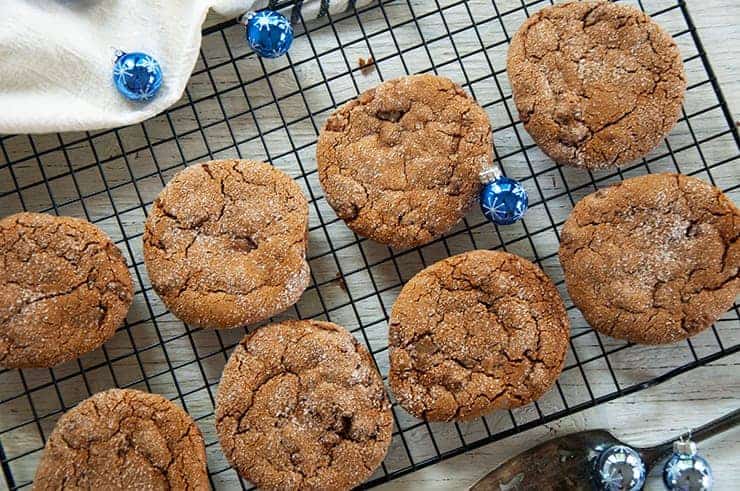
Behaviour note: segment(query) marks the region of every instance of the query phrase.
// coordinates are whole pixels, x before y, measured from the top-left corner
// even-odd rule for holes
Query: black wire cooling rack
[[[23,210],[43,211],[86,218],[104,229],[124,252],[136,285],[135,301],[126,323],[103,348],[70,363],[44,370],[0,371],[0,460],[4,483],[10,489],[29,488],[44,444],[59,416],[84,398],[107,387],[133,387],[164,394],[182,405],[195,418],[206,439],[211,484],[218,489],[248,488],[222,456],[214,429],[213,406],[220,373],[230,351],[247,330],[220,331],[191,329],[169,314],[151,289],[141,255],[141,237],[147,209],[168,178],[186,165],[214,158],[239,157],[265,160],[293,175],[308,196],[311,210],[309,255],[313,282],[298,305],[281,317],[325,318],[345,326],[371,351],[384,378],[388,368],[386,319],[401,285],[423,267],[449,255],[476,248],[504,249],[536,261],[555,281],[567,302],[572,325],[571,350],[557,386],[538,402],[512,411],[501,411],[466,424],[431,424],[416,420],[394,404],[394,437],[388,456],[366,486],[386,481],[461,452],[650,386],[740,350],[740,315],[737,304],[708,330],[689,341],[666,346],[634,346],[594,333],[567,298],[557,257],[559,230],[575,202],[589,192],[628,176],[669,170],[697,176],[719,186],[738,202],[740,145],[737,132],[684,1],[634,1],[673,34],[683,53],[689,84],[682,117],[668,138],[644,160],[616,171],[594,173],[558,167],[538,150],[519,123],[504,70],[509,39],[528,15],[550,3],[515,0],[383,1],[349,13],[308,22],[298,17],[296,40],[287,58],[263,61],[247,49],[242,28],[233,21],[205,29],[200,59],[182,100],[164,114],[139,125],[100,132],[34,136],[0,136],[0,216]],[[497,229],[476,210],[444,238],[413,250],[393,250],[352,234],[328,207],[317,179],[314,147],[319,129],[332,109],[382,80],[410,73],[433,71],[458,81],[488,111],[494,128],[495,157],[506,173],[521,180],[530,194],[530,210],[521,223]],[[356,59],[372,57],[375,65],[361,72]]]

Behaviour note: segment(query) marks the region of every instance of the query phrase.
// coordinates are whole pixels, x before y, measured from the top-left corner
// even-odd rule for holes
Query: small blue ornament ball
[[[153,98],[161,86],[163,81],[162,71],[159,63],[152,57],[144,53],[137,52],[129,53],[119,53],[115,61],[113,71],[113,79],[116,86],[123,96],[132,101],[145,101]]]
[[[287,18],[278,12],[267,10],[262,10],[258,12],[253,12],[247,15],[246,24],[246,34],[247,40],[251,48],[262,57],[271,58],[276,58],[285,54],[291,46],[294,35],[292,26]]]
[[[482,211],[487,218],[496,224],[501,225],[507,225],[515,223],[522,218],[528,207],[528,197],[526,191],[522,185],[517,181],[499,174],[496,178],[485,183],[480,195],[480,203]]]
[[[647,476],[647,472],[645,464],[639,453],[630,447],[622,445],[614,445],[604,450],[599,456],[595,463],[595,477],[597,484],[597,489],[605,491],[639,491],[643,489]]]
[[[696,453],[696,446],[692,442],[682,441],[674,442],[674,453],[664,466],[663,479],[666,488],[672,491],[708,491],[712,489],[713,482],[712,471],[707,461],[702,457]]]

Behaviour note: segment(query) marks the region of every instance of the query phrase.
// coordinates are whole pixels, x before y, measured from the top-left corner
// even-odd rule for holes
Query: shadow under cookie
[[[204,442],[200,431],[187,413],[162,396],[131,389],[111,389],[97,394],[83,401],[60,418],[47,442],[34,479],[34,490],[83,489],[181,489],[208,490],[209,486]]]
[[[303,320],[283,322],[266,326],[245,337],[235,349],[225,367],[219,387],[216,410],[216,428],[225,455],[240,474],[263,489],[298,489],[349,490],[365,481],[381,463],[390,445],[393,419],[381,378],[368,351],[345,329],[333,323]]]
[[[195,165],[180,172],[170,181],[155,201],[147,219],[144,235],[144,258],[152,285],[172,313],[187,323],[203,327],[233,328],[265,320],[297,302],[310,281],[310,274],[306,256],[308,225],[308,211],[307,202],[298,185],[286,174],[265,163],[235,160],[221,160]]]
[[[478,174],[492,163],[492,144],[491,127],[486,112],[456,84],[446,78],[428,74],[404,77],[382,83],[339,108],[329,117],[320,134],[317,145],[317,162],[320,181],[327,200],[340,218],[356,233],[381,243],[400,248],[426,244],[446,232],[459,222],[477,198],[481,187]]]
[[[539,398],[552,386],[562,370],[569,341],[569,323],[563,302],[549,278],[534,264],[513,254],[483,250],[476,250],[447,258],[422,270],[405,285],[393,306],[389,327],[390,367],[389,380],[392,391],[401,406],[415,416],[432,421],[458,421],[472,419],[496,409],[507,409],[527,404]]]
[[[740,211],[719,189],[699,179],[678,174],[653,174],[630,179],[588,195],[576,204],[562,230],[559,254],[569,294],[590,325],[604,334],[638,343],[655,344],[675,342],[692,336],[709,327],[723,313],[731,307],[740,290],[740,242]]]
[[[559,164],[592,169],[623,165],[644,156],[668,134],[680,115],[686,84],[680,51],[671,36],[647,15],[633,6],[602,1],[587,1],[561,4],[544,8],[529,18],[512,39],[508,54],[507,69],[517,110],[526,130],[545,153]]]
[[[23,212],[0,219],[0,343],[0,366],[9,368],[50,367],[76,358],[99,347],[112,336],[125,319],[133,298],[132,280],[122,253],[104,232],[89,222],[76,218]]]

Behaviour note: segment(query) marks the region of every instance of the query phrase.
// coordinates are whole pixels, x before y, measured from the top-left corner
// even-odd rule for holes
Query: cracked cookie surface
[[[632,178],[589,195],[577,203],[562,229],[560,255],[569,295],[593,328],[609,336],[645,344],[671,343],[689,337],[707,328],[723,313],[731,307],[740,290],[738,271],[740,267],[740,211],[720,190],[701,180],[677,174],[655,174]]]
[[[239,473],[263,489],[305,489],[328,490],[350,489],[367,479],[383,459],[391,440],[392,414],[382,381],[368,352],[343,328],[333,323],[313,321],[288,321],[266,326],[245,337],[235,349],[225,367],[219,387],[216,411],[216,428],[226,456]]]
[[[195,165],[180,172],[170,181],[155,201],[147,219],[144,235],[144,257],[152,286],[173,313],[187,323],[204,327],[223,328],[237,327],[267,319],[297,302],[310,280],[309,266],[306,260],[308,225],[308,206],[300,188],[289,176],[265,163],[235,160],[221,160]]]
[[[545,8],[528,19],[513,38],[509,49],[507,69],[516,106],[525,128],[544,152],[558,163],[592,169],[621,165],[642,157],[658,144],[673,127],[680,114],[686,83],[681,55],[673,39],[648,16],[632,6],[598,1],[569,3]]]
[[[468,420],[497,409],[517,407],[535,401],[552,386],[562,370],[569,341],[569,323],[563,302],[549,278],[533,263],[509,253],[477,250],[446,258],[422,270],[404,286],[393,307],[389,327],[390,367],[389,382],[396,399],[411,415],[433,421]]]
[[[459,221],[477,198],[480,190],[479,173],[492,163],[492,146],[491,127],[486,112],[456,84],[445,78],[427,74],[404,77],[383,83],[341,107],[329,117],[319,136],[317,154],[319,177],[327,200],[340,218],[355,232],[378,242],[401,248],[425,244],[445,233]]]
[[[87,221],[74,218],[35,213],[20,213],[0,219],[0,366],[8,368],[50,367],[76,358],[99,347],[114,334],[117,327],[123,322],[133,299],[132,280],[121,252],[102,231]]]
[[[209,490],[204,442],[200,432],[189,415],[170,401],[158,395],[131,389],[112,389],[93,395],[63,415],[57,423],[46,445],[34,479],[34,490],[80,489],[133,490]]]

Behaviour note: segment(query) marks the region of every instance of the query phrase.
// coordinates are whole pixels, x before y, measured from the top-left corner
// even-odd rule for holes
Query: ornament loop
[[[111,61],[114,63],[119,59],[126,54],[125,52],[119,49],[111,47],[113,51],[113,56]]]
[[[246,27],[248,25],[249,19],[255,15],[255,12],[251,11],[247,12],[246,12],[237,18],[237,22],[242,25]]]

